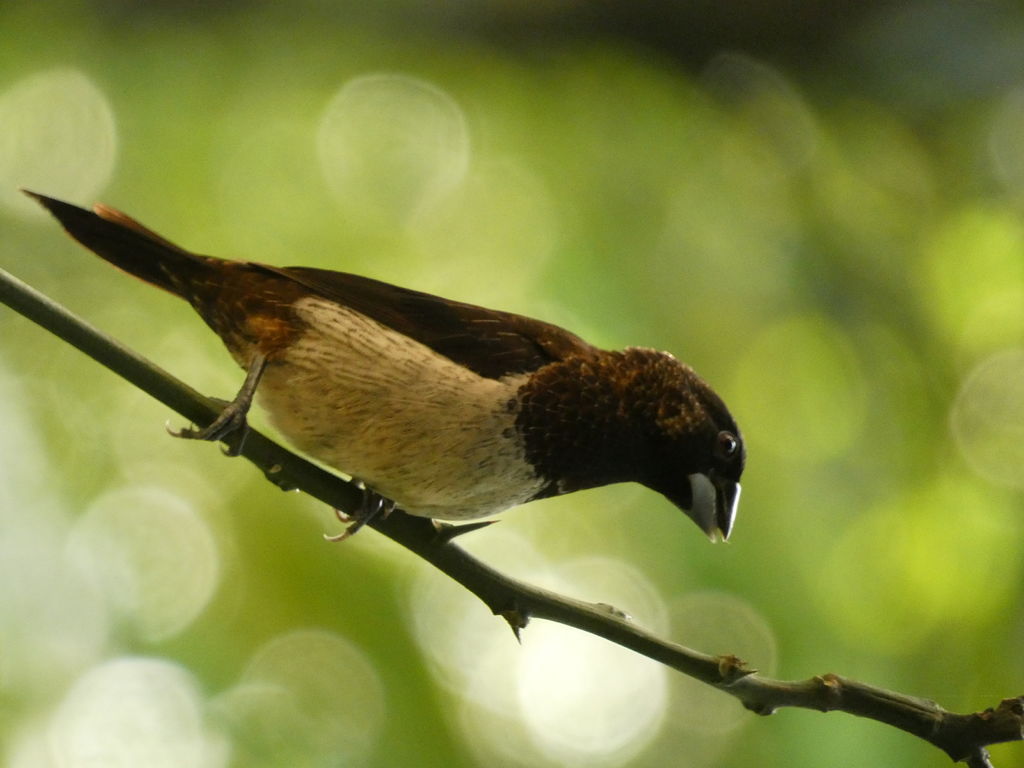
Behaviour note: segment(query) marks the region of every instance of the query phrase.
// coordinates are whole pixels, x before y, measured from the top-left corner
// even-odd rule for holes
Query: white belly
[[[522,445],[514,426],[515,412],[507,406],[526,376],[521,375],[500,380],[486,379],[438,354],[431,349],[356,312],[315,297],[296,302],[295,310],[310,328],[264,371],[257,398],[276,426],[301,451],[361,481],[411,514],[444,519],[463,519],[489,515],[528,500],[544,486],[525,459]]]

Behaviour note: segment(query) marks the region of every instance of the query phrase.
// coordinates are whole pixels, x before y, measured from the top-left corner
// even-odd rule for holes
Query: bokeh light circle
[[[1024,488],[1024,348],[1013,348],[995,354],[978,364],[966,378],[962,385],[951,410],[950,425],[958,447],[972,469],[982,477],[992,482],[1020,489]]]
[[[434,672],[459,705],[460,725],[467,743],[481,761],[505,765],[624,766],[651,744],[661,730],[667,708],[667,671],[662,665],[599,638],[547,622],[531,622],[518,645],[480,606],[478,601],[426,569],[414,585],[412,606],[416,638],[433,662]],[[629,619],[659,634],[668,625],[668,611],[656,588],[634,566],[609,557],[587,557],[549,564],[521,538],[504,532],[490,537],[488,548],[501,548],[502,557],[481,556],[487,561],[512,559],[520,561],[515,573],[530,583],[613,606],[637,617]],[[522,557],[508,557],[514,551]]]
[[[122,616],[132,624],[141,637],[153,641],[168,639],[185,629],[207,605],[219,585],[220,559],[211,531],[196,509],[181,496],[155,486],[131,486],[112,491],[98,498],[75,527],[70,540],[72,553]]]
[[[416,564],[413,578],[407,593],[408,614],[412,631],[419,648],[431,666],[431,671],[437,682],[453,691],[465,692],[475,671],[473,665],[466,665],[466,659],[479,659],[479,649],[486,647],[491,654],[516,652],[516,645],[510,633],[506,643],[496,642],[494,635],[494,618],[485,610],[480,610],[479,600],[453,581],[439,578],[436,570],[423,564]],[[486,536],[473,543],[473,554],[497,568],[502,568],[502,562],[518,562],[516,572],[542,572],[546,566],[542,557],[525,537],[503,530],[488,529]],[[442,615],[445,621],[437,621]]]
[[[107,183],[113,171],[116,157],[117,139],[115,119],[107,98],[93,80],[77,69],[60,68],[36,73],[17,81],[0,94],[0,191],[0,204],[20,215],[44,216],[40,207],[19,193],[19,187],[41,191],[60,198],[79,199],[92,197]]]
[[[735,655],[766,676],[774,675],[778,662],[777,638],[767,619],[748,602],[732,594],[720,591],[700,591],[688,594],[674,601],[670,606],[672,622],[672,635],[684,645],[706,653]],[[706,734],[721,734],[729,732],[748,721],[750,715],[734,699],[696,680],[677,674],[671,683],[673,727]]]
[[[1009,191],[1018,195],[1024,192],[1024,88],[1014,88],[1005,95],[994,116],[989,135],[989,151],[993,168],[997,176],[1006,186]]]
[[[206,730],[202,713],[203,703],[194,680],[184,668],[164,660],[124,657],[108,661],[88,671],[70,690],[51,721],[48,740],[54,765],[64,768],[88,768],[101,765],[105,768],[213,768],[224,764],[222,742]]]
[[[354,78],[345,84],[330,101],[321,119],[317,136],[317,147],[322,171],[330,189],[340,204],[362,217],[403,224],[423,208],[442,198],[462,180],[468,166],[470,149],[468,131],[462,110],[448,94],[429,82],[401,74],[375,73]]]
[[[524,645],[519,667],[517,688],[520,710],[529,736],[541,754],[555,764],[566,766],[624,765],[658,734],[667,708],[667,669],[658,663],[616,645],[571,628],[544,625],[531,628],[530,642]]]
[[[211,702],[211,710],[232,736],[237,764],[251,766],[303,765],[308,766],[361,765],[369,760],[382,730],[386,713],[384,692],[380,677],[365,653],[341,635],[321,629],[300,629],[272,638],[254,653],[238,683]]]

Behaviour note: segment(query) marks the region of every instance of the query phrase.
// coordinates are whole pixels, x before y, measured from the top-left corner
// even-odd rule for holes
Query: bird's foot
[[[258,352],[250,362],[245,381],[234,399],[229,402],[219,401],[225,405],[214,421],[202,429],[186,428],[175,430],[168,427],[167,431],[173,436],[185,439],[192,439],[210,441],[225,441],[229,443],[224,452],[231,457],[241,454],[249,429],[246,417],[252,403],[256,388],[267,365],[267,357]]]
[[[249,429],[246,418],[249,404],[240,404],[236,401],[228,401],[216,400],[224,404],[224,408],[213,422],[200,429],[189,427],[176,430],[167,425],[168,433],[177,438],[215,442],[228,439],[235,436],[230,445],[225,448],[225,453],[230,456],[238,456],[241,452]]]
[[[326,541],[337,542],[342,541],[352,536],[367,524],[376,519],[386,519],[396,507],[396,502],[381,495],[360,483],[363,493],[362,502],[358,511],[350,515],[339,509],[334,510],[338,520],[347,526],[341,533],[332,535],[324,534]]]

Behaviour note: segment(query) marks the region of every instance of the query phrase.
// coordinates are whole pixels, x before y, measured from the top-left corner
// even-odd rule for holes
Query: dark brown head
[[[739,429],[722,401],[696,373],[667,353],[632,347],[620,352],[600,352],[593,356],[572,358],[540,368],[521,388],[517,426],[524,440],[528,460],[550,484],[542,495],[552,495],[624,481],[637,481],[657,491],[684,510],[709,537],[727,539],[733,526],[740,491],[739,480],[745,464],[745,450]]]

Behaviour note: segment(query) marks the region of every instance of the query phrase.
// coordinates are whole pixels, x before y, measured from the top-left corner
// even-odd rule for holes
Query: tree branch
[[[973,768],[992,767],[985,746],[1024,739],[1024,696],[1006,699],[993,708],[970,714],[951,713],[932,701],[909,696],[826,673],[803,681],[784,681],[763,677],[735,656],[711,656],[662,639],[640,628],[614,608],[564,597],[506,576],[466,552],[452,541],[465,527],[439,525],[397,511],[385,519],[371,521],[370,526],[431,563],[482,600],[493,613],[505,617],[517,635],[531,618],[551,620],[597,635],[650,658],[736,697],[747,709],[765,716],[785,706],[823,711],[841,711],[882,722],[912,734],[940,748],[955,761],[963,761]],[[210,424],[223,405],[196,392],[158,367],[113,340],[0,269],[0,301],[60,337],[199,426]],[[354,513],[362,501],[361,489],[297,456],[251,429],[240,452],[280,488],[300,489],[336,509]],[[238,448],[237,435],[225,440],[230,448]]]

